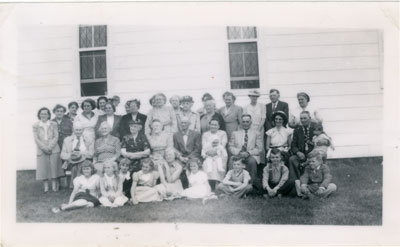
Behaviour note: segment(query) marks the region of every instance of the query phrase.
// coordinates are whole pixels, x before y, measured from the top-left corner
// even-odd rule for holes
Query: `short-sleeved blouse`
[[[289,115],[289,123],[290,123],[294,122],[296,125],[300,124],[300,116],[301,112],[306,111],[310,112],[311,120],[315,122],[316,121],[322,122],[322,118],[318,108],[316,108],[311,104],[309,102],[306,108],[302,108],[299,106],[295,107],[294,109],[290,110]]]
[[[153,120],[156,119],[160,120],[164,127],[164,131],[167,132],[176,132],[177,128],[177,118],[176,114],[172,108],[168,106],[165,105],[160,108],[154,108],[154,107],[149,111],[147,115],[147,119],[145,125],[145,133],[148,134],[152,131],[151,130],[150,126]]]
[[[288,144],[288,139],[293,133],[293,129],[289,128],[282,127],[278,130],[275,126],[274,128],[270,129],[266,132],[266,135],[270,137],[270,147],[276,147],[287,146]]]
[[[147,186],[151,187],[155,186],[155,182],[156,180],[159,176],[157,172],[153,171],[145,174],[143,171],[141,171],[133,173],[133,179],[132,177],[133,182],[137,182],[137,185],[140,186]]]
[[[155,154],[162,154],[160,155],[164,156],[164,151],[169,148],[173,148],[173,138],[171,133],[163,131],[158,135],[154,135],[154,134],[146,136],[150,145],[153,156]]]
[[[92,117],[90,119],[83,115],[83,111],[82,113],[77,115],[74,119],[74,123],[77,122],[81,123],[81,124],[84,129],[83,135],[85,138],[86,139],[93,143],[95,139],[95,126],[98,120],[98,116],[97,114],[93,112],[92,115]]]
[[[83,175],[76,177],[73,182],[74,186],[74,188],[78,188],[78,192],[87,192],[87,189],[91,195],[96,197],[97,198],[98,198],[100,191],[100,178],[97,174],[93,174],[91,177],[87,178]]]

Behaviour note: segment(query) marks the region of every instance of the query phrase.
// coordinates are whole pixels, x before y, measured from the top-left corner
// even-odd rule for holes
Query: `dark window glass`
[[[89,96],[93,96],[106,95],[107,93],[107,81],[102,81],[104,82],[97,82],[85,83],[81,83],[81,95],[82,97]]]

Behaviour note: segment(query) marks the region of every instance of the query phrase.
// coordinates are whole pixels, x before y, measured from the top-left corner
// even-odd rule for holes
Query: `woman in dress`
[[[103,166],[105,161],[116,161],[120,157],[121,153],[121,149],[120,142],[118,138],[111,135],[111,128],[107,122],[103,122],[100,126],[99,130],[101,137],[97,139],[94,146],[94,151],[95,149],[93,160],[95,168],[101,176],[103,172]]]
[[[111,102],[107,102],[104,106],[104,108],[105,114],[98,117],[98,120],[95,127],[96,133],[96,137],[98,138],[100,137],[99,128],[102,122],[106,122],[112,127],[111,134],[115,137],[119,138],[120,136],[120,127],[121,119],[122,117],[118,115],[115,115],[115,107]]]
[[[100,116],[105,114],[105,105],[108,101],[108,98],[104,96],[100,96],[97,100],[97,115],[99,115]]]
[[[203,164],[205,165],[204,169],[206,172],[211,184],[214,189],[215,185],[223,180],[226,173],[227,156],[225,155],[226,151],[226,146],[228,141],[226,132],[219,129],[219,121],[216,119],[212,119],[209,124],[210,130],[204,133],[202,137],[202,156],[206,159],[209,157],[213,157],[217,156],[222,159],[223,170],[218,168],[220,167],[216,166],[209,167],[208,161]],[[215,139],[219,139],[218,145],[225,149],[225,153],[223,152],[218,152],[218,149],[208,147],[212,147],[212,143]]]
[[[52,186],[52,191],[57,191],[59,187],[59,183],[58,178],[64,175],[61,162],[60,155],[60,148],[58,144],[58,128],[56,122],[50,121],[51,115],[50,111],[47,107],[42,107],[38,112],[37,117],[40,120],[33,125],[33,129],[34,139],[37,146],[37,159],[36,180],[43,180],[44,190],[45,194],[49,189],[49,185],[48,181],[51,180]]]
[[[81,208],[94,207],[100,205],[100,203],[98,199],[100,194],[100,178],[95,172],[93,165],[90,161],[87,160],[82,163],[80,173],[83,174],[75,178],[73,182],[74,188],[70,196],[68,204],[61,204],[61,206],[53,208],[52,210],[55,214],[61,211],[76,209]]]
[[[177,115],[176,114],[177,118],[178,129],[182,118],[186,118],[189,119],[190,124],[189,125],[189,129],[194,131],[199,132],[201,131],[200,122],[200,118],[198,113],[192,111],[191,109],[193,105],[194,102],[191,96],[183,96],[180,101],[181,108]]]
[[[300,113],[304,111],[308,111],[310,114],[312,123],[313,122],[322,122],[322,118],[320,114],[318,109],[313,106],[310,102],[310,97],[307,93],[303,92],[297,93],[297,97],[299,105],[295,108],[292,110],[290,110],[289,127],[294,128],[298,125],[300,124]]]
[[[141,170],[133,174],[132,184],[131,191],[131,200],[134,205],[138,204],[139,202],[143,202],[162,201],[161,197],[157,189],[155,188],[156,182],[159,177],[158,172],[154,171],[154,165],[151,159],[146,158],[141,161]]]
[[[234,104],[236,99],[236,97],[230,92],[225,92],[223,95],[223,99],[225,103],[225,107],[220,108],[218,111],[223,117],[225,122],[225,126],[228,137],[229,139],[230,137],[232,132],[238,130],[241,123],[241,117],[243,113],[243,108]]]
[[[94,143],[95,137],[95,126],[97,122],[99,116],[92,111],[95,109],[96,105],[95,101],[92,99],[86,99],[82,102],[81,107],[83,111],[83,112],[75,117],[74,122],[79,122],[83,126],[84,130],[83,134],[84,138],[90,142]]]
[[[77,116],[77,112],[79,108],[79,106],[77,102],[73,101],[68,104],[68,109],[67,118],[68,116],[73,123],[75,117]]]
[[[55,118],[51,120],[56,123],[58,128],[59,135],[58,140],[58,144],[61,150],[62,150],[63,143],[64,139],[72,134],[73,130],[73,123],[70,118],[66,115],[65,116],[66,109],[65,107],[59,104],[57,104],[53,109],[53,113],[55,114]]]
[[[163,199],[171,200],[179,196],[182,191],[183,191],[183,187],[180,178],[183,168],[175,159],[175,154],[173,148],[165,151],[165,158],[166,162],[160,162],[157,164],[157,168],[160,178],[161,183],[158,185],[156,187]]]
[[[250,115],[252,120],[252,124],[250,128],[262,134],[263,137],[264,129],[264,124],[266,117],[266,105],[257,102],[260,96],[260,93],[256,90],[251,90],[248,95],[250,99],[250,104],[246,105],[243,110],[244,115],[245,114],[249,114]]]
[[[100,179],[100,186],[101,196],[99,200],[103,207],[110,207],[112,208],[122,206],[128,201],[128,197],[123,194],[123,179],[121,179],[118,173],[118,167],[116,162],[112,161],[109,161],[104,163],[104,175]]]
[[[217,119],[219,123],[220,129],[225,131],[225,124],[224,119],[220,114],[216,112],[216,105],[214,99],[209,99],[211,100],[206,100],[204,103],[204,110],[200,120],[201,129],[201,133],[205,133],[206,132],[210,129],[209,124],[211,119]]]
[[[291,142],[291,137],[293,133],[293,129],[285,127],[287,123],[287,115],[282,111],[276,111],[272,116],[274,123],[275,127],[267,131],[266,134],[267,138],[266,145],[267,160],[269,160],[270,152],[273,148],[277,148],[281,152],[283,159],[283,161],[287,164],[288,159],[290,154],[288,154]]]
[[[164,129],[165,132],[173,133],[177,131],[177,124],[176,115],[172,108],[168,106],[166,106],[167,99],[165,95],[161,93],[157,93],[159,94],[154,95],[150,101],[153,108],[148,112],[145,127],[145,133],[148,134],[151,132],[150,126],[153,120],[154,119],[158,119],[162,125]]]
[[[163,125],[160,120],[156,119],[153,119],[151,125],[151,132],[147,137],[151,150],[151,157],[153,161],[153,162],[157,162],[159,160],[164,160],[165,155],[165,151],[168,149],[172,149],[173,147],[173,138],[171,133],[164,130],[163,129]]]
[[[205,103],[209,100],[214,100],[213,96],[212,95],[208,93],[204,93],[201,99],[203,104],[203,106],[196,111],[200,116],[201,119],[202,115],[206,113],[205,107]],[[214,111],[216,110],[215,108]]]

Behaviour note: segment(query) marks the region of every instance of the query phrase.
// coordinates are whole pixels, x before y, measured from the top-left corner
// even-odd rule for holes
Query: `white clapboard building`
[[[222,93],[231,90],[237,97],[237,104],[243,106],[249,102],[247,95],[249,89],[256,88],[262,93],[261,102],[268,103],[268,92],[272,87],[281,91],[281,100],[288,102],[291,108],[297,106],[296,92],[304,91],[310,95],[312,104],[320,109],[326,131],[334,140],[336,151],[328,153],[330,158],[382,156],[383,80],[383,34],[377,29],[327,29],[273,28],[246,26],[184,27],[109,25],[85,25],[81,25],[59,25],[55,26],[25,25],[18,28],[18,140],[24,140],[18,144],[25,154],[19,158],[18,169],[34,169],[36,150],[32,135],[32,125],[36,120],[37,110],[43,106],[51,108],[58,103],[66,105],[71,101],[81,102],[85,97],[96,98],[100,95],[120,95],[122,103],[135,97],[142,101],[141,112],[146,113],[150,107],[148,100],[155,92],[164,92],[168,97],[174,94],[194,96],[195,104],[194,109],[201,107],[201,95],[207,91],[217,98],[217,106],[222,106]]]

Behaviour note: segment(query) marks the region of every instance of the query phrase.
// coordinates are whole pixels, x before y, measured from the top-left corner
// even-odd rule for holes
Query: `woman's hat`
[[[180,101],[181,103],[184,102],[189,102],[193,103],[194,102],[191,96],[183,96]]]
[[[257,90],[250,90],[248,94],[248,96],[253,96],[260,97],[260,92]]]
[[[79,163],[85,160],[86,158],[82,156],[80,152],[72,152],[72,153],[68,161],[69,163],[74,164]]]
[[[143,125],[143,122],[139,119],[135,119],[137,120],[133,120],[129,121],[129,126],[132,125],[136,125],[134,124],[139,125]]]

